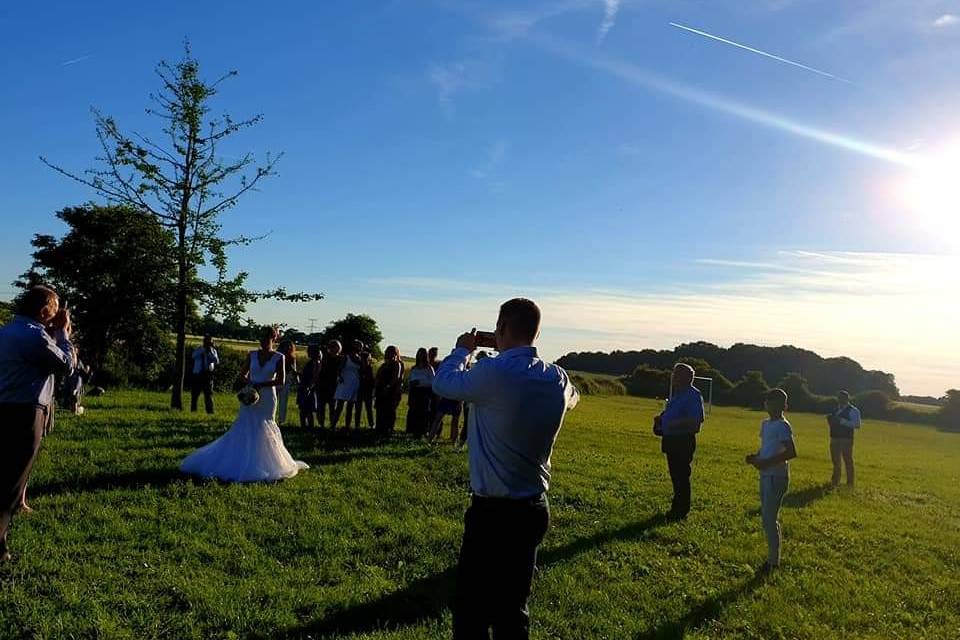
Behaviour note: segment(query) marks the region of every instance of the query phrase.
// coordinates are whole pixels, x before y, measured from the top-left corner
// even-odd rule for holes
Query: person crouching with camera
[[[549,526],[548,490],[552,449],[566,413],[578,403],[579,395],[564,369],[541,360],[533,344],[539,333],[541,311],[533,301],[516,297],[501,306],[495,334],[478,334],[475,329],[460,336],[454,350],[440,365],[432,385],[438,396],[472,404],[468,434],[469,468],[472,499],[466,514],[457,575],[457,592],[453,615],[454,639],[487,638],[491,629],[496,638],[529,638],[528,602],[538,547]],[[481,360],[467,370],[469,359],[477,347],[497,348],[501,355]]]

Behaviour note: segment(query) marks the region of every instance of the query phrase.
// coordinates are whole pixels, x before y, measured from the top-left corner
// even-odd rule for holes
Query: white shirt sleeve
[[[466,369],[466,365],[470,356],[470,352],[463,348],[457,348],[440,364],[433,381],[433,391],[442,398],[471,402],[479,402],[490,397],[493,392],[493,377],[489,374],[493,373],[494,359],[485,359],[478,362],[470,369]]]
[[[565,388],[566,406],[567,410],[572,410],[577,406],[580,400],[580,393],[569,377],[570,376],[565,376]]]

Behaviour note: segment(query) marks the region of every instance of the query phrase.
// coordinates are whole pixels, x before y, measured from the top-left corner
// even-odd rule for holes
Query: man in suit
[[[848,487],[854,487],[854,471],[853,450],[854,432],[861,427],[861,414],[858,408],[851,404],[848,391],[840,391],[837,396],[838,404],[837,410],[827,417],[830,433],[830,451],[833,468],[832,485],[835,489],[839,486],[841,478],[841,460],[845,468]]]
[[[203,340],[203,345],[195,349],[192,355],[193,365],[191,384],[191,411],[196,413],[199,395],[203,394],[206,412],[212,415],[214,411],[213,396],[213,378],[215,369],[219,362],[219,356],[211,336],[207,335]]]
[[[74,365],[74,348],[70,341],[71,325],[69,313],[59,308],[59,298],[52,289],[38,286],[26,291],[18,302],[15,318],[0,329],[0,562],[10,561],[7,538],[11,522],[18,508],[40,445],[41,439],[54,410],[55,375],[65,376],[70,374]]]

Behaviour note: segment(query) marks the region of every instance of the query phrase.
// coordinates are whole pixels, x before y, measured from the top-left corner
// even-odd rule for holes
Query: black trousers
[[[535,498],[523,500],[474,497],[465,515],[465,525],[457,573],[457,591],[453,617],[453,636],[455,640],[489,639],[491,629],[495,640],[526,640],[529,636],[529,614],[527,605],[536,563],[537,549],[549,526],[549,509],[545,494]]]
[[[0,556],[7,551],[7,534],[14,515],[19,506],[21,497],[34,463],[47,422],[47,411],[44,407],[31,404],[0,404]]]
[[[397,403],[395,399],[391,397],[383,398],[378,396],[375,401],[376,408],[375,425],[376,432],[384,436],[392,434],[395,428],[397,413]]]
[[[668,435],[662,438],[661,449],[666,456],[669,471],[673,487],[673,496],[671,512],[676,515],[685,517],[689,512],[691,507],[691,465],[696,447],[696,436],[692,434]]]
[[[191,411],[196,413],[199,396],[203,393],[204,398],[205,409],[208,414],[214,414],[213,395],[213,376],[211,372],[203,372],[198,374],[194,374],[191,381]]]

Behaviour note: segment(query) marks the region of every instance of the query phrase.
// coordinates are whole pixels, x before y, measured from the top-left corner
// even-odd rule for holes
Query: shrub
[[[749,371],[743,378],[726,393],[715,397],[716,404],[739,406],[755,409],[763,409],[766,394],[769,390],[769,386],[760,371]]]
[[[960,431],[960,390],[954,389],[947,391],[945,401],[940,411],[936,414],[939,423],[944,429]]]
[[[573,383],[582,395],[625,395],[626,391],[625,387],[619,380],[611,379],[589,377],[578,374],[571,374],[570,377]]]
[[[664,398],[669,397],[671,372],[664,370],[654,369],[644,365],[639,365],[631,375],[620,379],[623,386],[630,395],[655,398]]]
[[[857,395],[852,399],[852,403],[861,411],[861,415],[865,418],[882,419],[887,419],[891,413],[891,402],[889,397],[882,391],[872,390],[874,391],[867,391]]]

